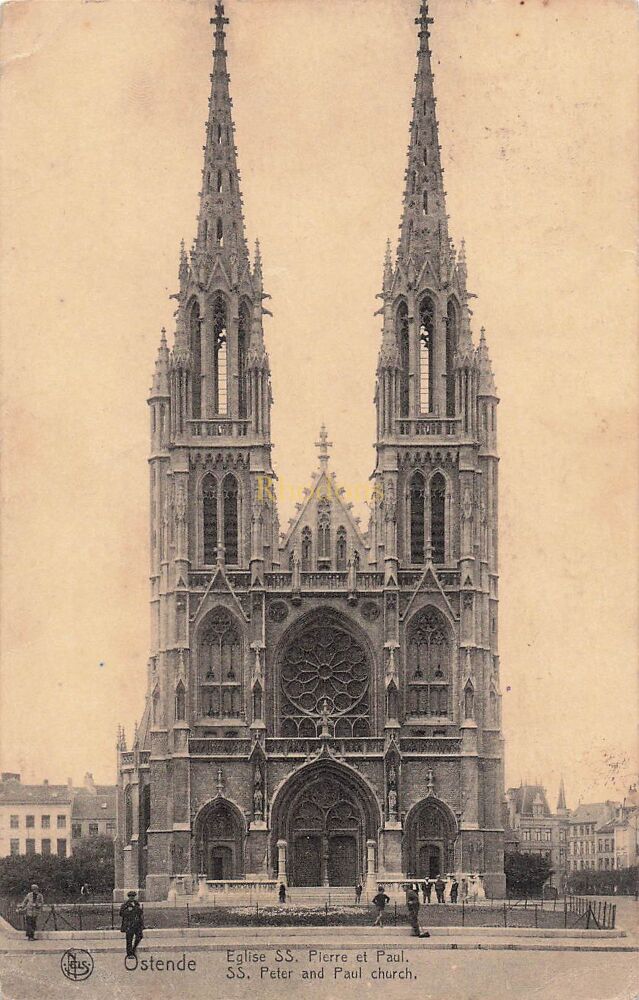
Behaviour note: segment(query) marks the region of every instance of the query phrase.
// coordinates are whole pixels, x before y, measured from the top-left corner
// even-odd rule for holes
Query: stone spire
[[[562,775],[560,782],[558,798],[556,811],[567,811],[564,780]]]
[[[438,128],[429,42],[429,25],[433,23],[428,10],[428,0],[423,0],[420,7],[420,15],[415,22],[419,27],[418,69],[415,78],[416,85],[408,153],[408,161],[398,253],[398,259],[406,264],[410,258],[418,271],[428,255],[442,267],[447,264],[450,250],[438,135]]]
[[[237,164],[237,152],[234,141],[234,130],[225,45],[225,26],[228,22],[222,2],[215,5],[215,18],[210,20],[215,29],[214,57],[208,118],[197,235],[194,246],[195,255],[220,255],[229,274],[248,265],[248,250],[245,235],[239,172]]]
[[[485,335],[485,328],[482,326],[480,334],[480,342],[477,351],[477,363],[479,371],[479,395],[484,396],[495,396],[496,390],[493,371]]]
[[[265,348],[262,318],[263,314],[270,314],[263,308],[262,300],[269,297],[263,293],[262,262],[259,240],[256,239],[253,269],[253,278],[255,290],[255,297],[247,356],[247,368],[269,369],[268,355]]]
[[[166,336],[166,329],[162,326],[160,344],[158,350],[151,389],[151,398],[158,397],[169,397],[169,360],[170,356]]]

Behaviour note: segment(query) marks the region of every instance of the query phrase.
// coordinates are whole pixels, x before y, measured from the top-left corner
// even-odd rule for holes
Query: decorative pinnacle
[[[262,263],[260,243],[257,237],[255,241],[254,262],[254,272],[256,275],[261,277],[262,273]]]
[[[420,27],[420,48],[424,49],[429,33],[428,26],[434,23],[433,19],[429,15],[428,0],[423,0],[420,7],[420,16],[415,19],[415,24]]]
[[[392,267],[391,244],[390,239],[387,239],[384,263],[384,272],[383,283],[384,291],[389,290],[392,282]]]
[[[329,454],[328,449],[333,447],[333,443],[328,440],[328,436],[325,425],[323,422],[320,430],[319,439],[315,444],[319,451],[319,457],[321,470],[326,471],[329,459]]]

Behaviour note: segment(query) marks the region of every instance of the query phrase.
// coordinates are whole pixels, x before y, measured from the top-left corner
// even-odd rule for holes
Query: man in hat
[[[37,919],[43,907],[43,897],[39,890],[38,884],[31,884],[31,890],[27,894],[19,908],[19,911],[25,913],[25,929],[27,939],[34,940],[37,927]]]
[[[420,904],[418,886],[417,884],[407,883],[404,887],[406,891],[406,900],[413,936],[422,937],[430,937],[429,931],[422,931],[419,924],[419,914]]]
[[[137,898],[137,892],[133,890],[127,893],[127,899],[120,908],[119,914],[121,918],[121,932],[126,935],[126,949],[127,957],[135,957],[137,948],[143,937],[144,922],[143,915],[143,909]]]
[[[377,916],[373,926],[378,926],[383,927],[383,919],[385,907],[391,901],[384,891],[384,885],[380,883],[378,886],[378,891],[372,901],[373,904],[376,910]]]

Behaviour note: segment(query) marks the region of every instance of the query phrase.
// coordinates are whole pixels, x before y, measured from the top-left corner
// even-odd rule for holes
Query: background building
[[[517,788],[509,788],[506,793],[509,821],[510,826],[517,836],[517,849],[523,853],[538,854],[550,861],[553,869],[552,880],[557,886],[567,871],[569,836],[569,811],[566,806],[564,783],[562,778],[559,793],[556,813],[552,813],[548,804],[545,788],[539,784],[522,784]]]
[[[116,829],[116,786],[110,785],[95,785],[92,773],[86,772],[83,787],[76,789],[73,800],[71,829],[72,849],[80,838],[102,835],[115,839]]]
[[[619,815],[620,803],[611,801],[587,804],[580,803],[570,816],[569,851],[569,870],[573,872],[587,870],[599,870],[614,867],[614,820]]]
[[[69,778],[66,785],[55,785],[45,781],[40,785],[23,784],[18,773],[3,773],[0,784],[0,856],[32,854],[53,855],[67,857],[81,837],[103,834],[114,838],[116,817],[115,786],[94,786],[91,774],[86,774],[84,787],[76,789]]]
[[[503,756],[498,645],[498,471],[495,386],[484,333],[473,343],[464,247],[457,253],[449,237],[431,66],[428,7],[422,3],[419,21],[419,51],[399,245],[394,258],[388,245],[382,281],[382,332],[376,387],[377,431],[374,495],[368,532],[362,531],[329,465],[329,436],[320,433],[318,467],[288,529],[280,539],[271,454],[271,377],[262,328],[265,298],[260,250],[248,259],[226,60],[224,7],[216,5],[214,61],[196,238],[189,254],[181,249],[174,346],[162,335],[150,397],[151,585],[152,644],[146,707],[130,747],[119,737],[117,893],[140,886],[148,899],[161,899],[185,877],[249,882],[270,890],[283,881],[293,886],[354,885],[357,879],[394,881],[452,871],[483,872],[488,893],[503,893]]]

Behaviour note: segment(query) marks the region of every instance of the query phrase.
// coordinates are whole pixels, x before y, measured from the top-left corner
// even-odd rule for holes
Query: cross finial
[[[319,440],[315,444],[319,451],[320,466],[324,471],[327,467],[329,456],[328,449],[333,447],[333,443],[328,440],[328,436],[325,425],[322,423],[319,436]]]

